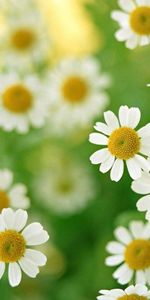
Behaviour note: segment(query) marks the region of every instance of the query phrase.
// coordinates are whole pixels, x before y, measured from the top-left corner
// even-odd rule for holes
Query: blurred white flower
[[[78,164],[74,162],[67,161],[67,163],[60,163],[60,165],[50,169],[50,170],[40,174],[35,181],[35,192],[37,192],[37,196],[41,204],[58,214],[62,215],[69,214],[67,215],[82,211],[88,204],[88,203],[94,199],[95,193],[94,183],[88,169],[84,165]]]
[[[128,286],[125,290],[120,289],[104,290],[100,290],[99,292],[101,295],[97,297],[97,300],[133,300],[139,300],[143,299],[144,300],[148,300],[150,297],[150,293],[148,289],[145,285],[139,284],[134,285],[136,286],[132,285]]]
[[[21,269],[25,273],[31,278],[35,278],[39,272],[39,266],[44,266],[47,260],[45,255],[39,251],[26,248],[29,246],[34,246],[42,244],[46,242],[49,238],[48,233],[45,231],[40,223],[32,223],[25,228],[28,216],[26,211],[19,209],[15,212],[9,208],[3,210],[0,216],[0,279],[3,275],[5,270],[6,264],[9,264],[8,269],[8,274],[9,282],[12,287],[19,285],[22,275]]]
[[[138,179],[132,182],[132,186],[131,187],[133,191],[139,194],[145,195],[138,200],[137,205],[137,209],[142,212],[146,212],[146,219],[150,221],[150,173],[144,172],[142,172],[142,176]]]
[[[38,12],[35,11],[30,7],[26,13],[22,14],[15,15],[7,19],[5,25],[3,32],[0,36],[1,50],[1,58],[4,68],[10,69],[11,68],[16,69],[23,72],[31,69],[39,64],[46,62],[50,58],[51,44],[44,22],[40,16]]]
[[[110,77],[105,74],[101,74],[99,64],[97,60],[89,57],[90,58],[81,58],[83,59],[71,58],[65,59],[59,63],[49,75],[47,78],[48,91],[50,99],[53,99],[54,103],[53,113],[50,119],[51,125],[51,122],[54,129],[55,127],[58,133],[64,132],[75,129],[89,125],[93,118],[102,112],[108,103],[108,96],[106,92],[105,93],[105,88],[109,86],[110,82]]]
[[[120,180],[123,174],[124,170],[124,161],[126,162],[127,168],[130,175],[132,179],[136,179],[140,177],[142,173],[142,170],[149,171],[150,169],[150,165],[146,159],[142,155],[146,156],[150,155],[150,123],[143,127],[137,131],[135,129],[140,121],[141,113],[139,109],[134,107],[130,108],[127,106],[121,106],[119,110],[119,121],[116,115],[111,111],[104,112],[104,116],[106,124],[99,122],[97,122],[94,128],[101,133],[91,133],[89,137],[89,141],[94,144],[99,145],[103,145],[106,147],[97,151],[91,155],[90,159],[93,164],[100,164],[100,172],[105,173],[112,169],[110,174],[111,180],[118,181]]]
[[[107,247],[107,251],[112,255],[107,257],[105,263],[109,266],[116,266],[121,265],[117,269],[113,274],[113,277],[117,280],[119,284],[128,284],[135,275],[135,283],[150,284],[150,223],[145,224],[141,221],[132,221],[129,225],[129,230],[124,227],[118,227],[114,233],[117,241],[113,241],[108,243]]]
[[[150,1],[148,0],[119,0],[119,5],[122,10],[120,11],[113,11],[111,15],[113,19],[117,21],[120,25],[121,29],[118,30],[115,35],[117,40],[121,41],[125,41],[126,47],[132,49],[138,46],[138,45],[143,46],[148,45],[150,42]]]
[[[27,189],[25,185],[21,183],[19,183],[13,184],[13,174],[10,170],[6,169],[2,169],[4,170],[0,170],[0,211],[4,208],[6,208],[11,207],[15,209],[19,208],[26,209],[29,207],[30,203],[30,201],[26,194],[27,193]]]
[[[0,126],[6,131],[11,131],[15,128],[17,132],[22,133],[28,133],[30,125],[36,128],[40,128],[45,124],[45,120],[48,114],[48,102],[44,93],[44,90],[41,83],[36,76],[30,75],[25,77],[21,79],[17,73],[9,73],[0,75]]]

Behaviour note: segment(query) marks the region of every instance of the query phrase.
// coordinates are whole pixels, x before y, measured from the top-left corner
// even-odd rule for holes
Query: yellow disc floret
[[[138,240],[133,240],[127,247],[125,253],[125,260],[129,267],[134,270],[143,270],[149,267],[150,267],[150,241],[142,239],[136,239]]]
[[[126,295],[118,298],[117,300],[147,300],[148,298],[144,296],[140,296],[136,294],[132,294],[130,295]]]
[[[26,87],[21,84],[14,84],[6,89],[2,95],[3,101],[4,106],[10,111],[16,113],[25,113],[31,107],[32,103],[32,95],[30,91]]]
[[[9,197],[8,196],[6,192],[2,190],[0,190],[0,210],[1,212],[3,208],[8,208],[10,203]]]
[[[86,96],[87,96],[88,91],[88,87],[87,84],[84,79],[77,76],[72,76],[68,78],[67,78],[64,82],[62,86],[62,93],[65,100],[72,103],[76,103],[84,101]]]
[[[109,138],[108,147],[108,148],[112,155],[113,155],[120,159],[126,160],[132,158],[135,154],[139,152],[140,146],[140,139],[138,135],[134,129],[126,127],[122,127],[113,131]]]
[[[34,34],[30,29],[26,28],[21,28],[17,30],[12,33],[11,39],[11,43],[13,47],[14,48],[19,51],[22,51],[30,49],[33,44],[35,39],[35,35]]]
[[[131,14],[130,19],[130,23],[133,30],[135,32],[140,35],[150,35],[150,6],[140,6],[142,7],[137,7]]]
[[[8,263],[11,262],[15,262],[17,261],[24,255],[25,249],[26,244],[24,239],[22,235],[16,231],[14,230],[7,230],[3,232],[0,232],[0,261]]]

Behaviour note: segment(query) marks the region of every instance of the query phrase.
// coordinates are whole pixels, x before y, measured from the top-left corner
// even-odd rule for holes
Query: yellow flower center
[[[26,28],[22,28],[12,33],[11,39],[11,43],[14,48],[19,51],[21,51],[28,50],[33,44],[35,40],[35,36],[33,32],[30,30]]]
[[[137,7],[131,14],[130,19],[130,23],[133,30],[134,31],[138,34],[143,35],[150,35],[150,6],[140,6],[142,7]]]
[[[109,138],[108,147],[108,148],[112,155],[113,155],[120,159],[126,160],[132,158],[135,154],[139,152],[140,146],[140,139],[138,135],[134,129],[126,127],[122,127],[113,131]]]
[[[76,103],[84,101],[85,97],[86,97],[88,92],[88,88],[87,84],[84,79],[76,76],[72,76],[68,78],[64,81],[62,88],[62,93],[64,97],[66,100],[67,101],[72,103]]]
[[[140,296],[136,294],[132,294],[130,295],[126,295],[118,298],[117,300],[147,300],[148,298],[144,296]]]
[[[17,261],[24,255],[25,249],[26,244],[24,239],[22,235],[16,231],[14,230],[7,230],[3,232],[0,232],[0,261],[8,263]]]
[[[2,190],[0,190],[0,210],[1,212],[3,208],[8,208],[10,203],[9,197],[8,196],[6,192]]]
[[[32,97],[31,93],[27,88],[20,84],[14,84],[6,89],[3,94],[3,103],[6,108],[10,111],[16,113],[23,113],[25,112],[31,107],[32,103]]]
[[[128,265],[131,269],[138,270],[143,270],[149,267],[150,267],[150,241],[142,239],[138,239],[133,241],[127,246],[125,253],[125,260]]]

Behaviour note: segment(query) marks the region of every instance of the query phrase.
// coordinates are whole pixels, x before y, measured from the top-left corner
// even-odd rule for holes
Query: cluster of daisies
[[[94,144],[102,146],[90,157],[91,164],[100,165],[99,171],[103,173],[110,171],[110,176],[111,180],[118,182],[123,176],[125,164],[129,174],[133,181],[131,185],[132,190],[137,193],[143,195],[137,202],[137,209],[142,212],[146,212],[146,223],[139,221],[134,221],[130,222],[128,228],[121,226],[115,229],[114,235],[116,240],[108,243],[106,249],[110,255],[105,260],[106,265],[116,267],[116,269],[113,273],[113,277],[121,285],[129,285],[126,289],[100,290],[100,296],[97,297],[98,300],[137,300],[141,299],[146,300],[150,298],[150,292],[146,286],[150,284],[150,122],[140,129],[136,129],[140,121],[141,113],[139,109],[135,107],[130,108],[126,105],[119,108],[118,117],[111,111],[105,111],[104,116],[105,122],[97,122],[93,128],[97,131],[90,134],[89,141]],[[121,28],[114,34],[119,41],[125,41],[126,47],[132,49],[139,45],[143,46],[150,43],[150,0],[118,0],[121,10],[111,12],[112,18],[118,22]],[[130,285],[133,281],[134,285]]]
[[[112,276],[122,285],[129,283],[133,280],[137,285],[134,287],[132,286],[123,292],[122,290],[100,291],[103,295],[98,297],[98,299],[104,299],[110,297],[114,297],[118,295],[118,298],[123,297],[127,298],[133,296],[133,292],[139,296],[138,290],[140,289],[140,293],[145,290],[146,291],[144,286],[139,287],[139,284],[150,284],[150,123],[137,130],[136,129],[139,123],[141,116],[140,109],[135,107],[121,106],[119,109],[118,117],[111,111],[104,112],[105,123],[98,121],[94,127],[97,132],[91,133],[89,137],[89,141],[94,144],[102,146],[90,157],[92,164],[99,164],[100,166],[99,171],[103,173],[110,171],[110,176],[111,180],[118,182],[123,176],[125,165],[126,165],[129,174],[133,181],[131,187],[134,192],[145,195],[137,202],[137,207],[139,211],[145,211],[148,222],[145,224],[140,221],[133,221],[129,224],[129,228],[120,227],[115,230],[115,235],[116,241],[109,242],[106,248],[110,255],[106,260],[106,265],[111,266],[118,266]],[[144,294],[139,295],[144,297]]]

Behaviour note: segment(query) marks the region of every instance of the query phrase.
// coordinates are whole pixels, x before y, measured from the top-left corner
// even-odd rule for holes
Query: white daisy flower
[[[48,115],[48,102],[45,98],[44,90],[41,86],[41,83],[38,78],[32,75],[24,77],[22,80],[17,73],[9,73],[0,75],[0,126],[6,131],[11,131],[15,128],[18,133],[27,133],[30,125],[36,128],[42,127],[45,123],[46,116]]]
[[[50,53],[51,44],[50,46],[50,40],[43,21],[38,12],[34,11],[30,10],[23,14],[13,16],[8,19],[4,30],[0,37],[1,47],[1,59],[5,68],[16,68],[23,71],[27,69],[31,69],[35,65],[40,64],[48,60]]]
[[[105,108],[108,103],[108,96],[104,90],[110,84],[110,80],[109,76],[105,74],[101,74],[99,68],[99,64],[96,59],[88,57],[90,58],[81,58],[83,59],[71,58],[65,59],[58,64],[55,68],[49,75],[47,79],[48,84],[48,89],[49,97],[54,100],[54,108],[53,115],[50,120],[53,124],[58,132],[64,131],[72,129],[79,127],[84,127],[88,125],[91,120]],[[65,121],[70,119],[71,115],[71,121]]]
[[[140,120],[141,114],[139,109],[134,107],[130,108],[127,106],[121,106],[119,110],[119,120],[112,111],[108,111],[104,113],[104,116],[106,124],[99,122],[96,123],[94,128],[100,133],[91,133],[89,137],[89,141],[94,144],[99,145],[104,145],[105,147],[95,152],[90,158],[92,164],[100,164],[100,172],[105,173],[112,169],[110,174],[111,180],[118,181],[120,180],[123,174],[124,170],[124,161],[126,162],[127,168],[130,175],[132,179],[136,179],[140,177],[142,173],[142,170],[149,171],[150,169],[150,165],[146,159],[143,155],[147,156],[150,155],[150,139],[147,138],[150,136],[150,123],[143,127],[137,131],[135,129],[138,124]]]
[[[26,194],[27,193],[27,189],[25,185],[21,183],[19,183],[13,184],[13,174],[10,170],[6,169],[2,169],[4,170],[0,170],[0,210],[1,212],[3,208],[6,208],[11,207],[15,209],[19,208],[26,209],[29,207],[30,203],[30,201]]]
[[[5,270],[6,264],[8,264],[8,276],[9,282],[12,287],[18,286],[21,280],[22,274],[21,269],[25,273],[31,278],[35,278],[39,272],[39,266],[42,266],[46,264],[46,256],[42,253],[36,250],[28,248],[28,246],[34,246],[42,244],[46,242],[49,238],[48,233],[45,231],[40,223],[32,223],[25,228],[28,216],[26,211],[19,209],[15,212],[12,209],[8,208],[3,210],[0,216],[0,279],[3,275]]]
[[[125,290],[120,289],[104,290],[100,290],[99,292],[101,295],[97,297],[97,300],[142,300],[148,300],[150,297],[150,292],[146,286],[142,284],[136,284],[135,286],[133,285],[128,286]]]
[[[117,40],[121,41],[125,41],[126,47],[132,49],[133,49],[139,45],[141,46],[148,45],[150,42],[150,0],[119,0],[119,5],[122,10],[120,11],[113,11],[111,15],[113,19],[117,21],[119,24],[121,28],[117,31],[115,35]]]
[[[133,191],[139,194],[145,195],[138,200],[137,205],[137,209],[142,212],[146,212],[146,219],[150,221],[150,173],[144,172],[142,172],[142,176],[138,179],[132,182],[132,183],[131,187]]]
[[[63,162],[58,166],[40,174],[35,181],[35,191],[37,191],[37,198],[41,201],[42,199],[42,205],[51,210],[56,214],[63,215],[67,214],[69,215],[74,214],[83,210],[89,203],[89,202],[93,200],[95,195],[94,183],[91,177],[89,170],[84,166],[80,164],[69,162],[67,160],[67,164]],[[65,177],[64,174],[64,168],[65,170]]]
[[[115,266],[119,265],[118,269],[113,273],[113,277],[121,284],[125,284],[129,283],[131,279],[135,276],[135,283],[150,284],[150,223],[145,224],[141,221],[132,221],[129,225],[129,230],[124,227],[118,227],[114,233],[117,241],[109,242],[106,249],[112,255],[106,258],[106,265],[111,266]]]

